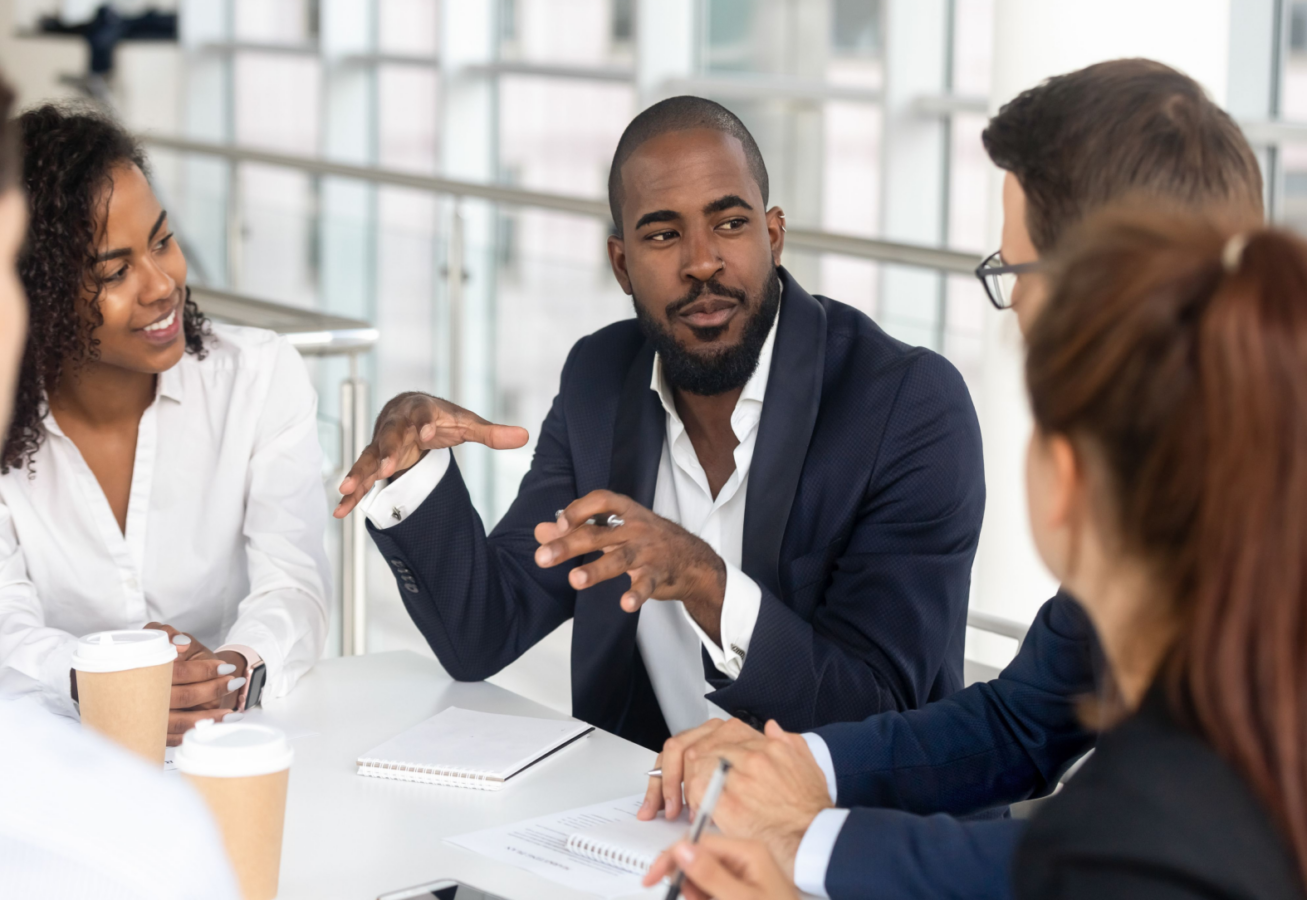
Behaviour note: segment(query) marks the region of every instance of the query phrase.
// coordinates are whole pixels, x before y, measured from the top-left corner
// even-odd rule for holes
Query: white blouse
[[[140,627],[153,620],[169,624],[216,650],[222,644],[247,645],[267,664],[265,696],[284,695],[321,655],[327,634],[330,575],[323,541],[328,513],[316,419],[317,399],[300,356],[288,342],[269,331],[214,324],[205,359],[186,353],[178,364],[159,376],[156,398],[141,417],[124,534],[100,486],[73,441],[63,434],[52,414],[44,418],[45,437],[30,466],[0,475],[0,666],[11,666],[66,697],[71,659],[78,636],[102,630]]]

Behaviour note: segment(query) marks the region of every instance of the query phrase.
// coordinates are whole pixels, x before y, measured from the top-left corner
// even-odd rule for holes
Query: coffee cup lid
[[[293,758],[293,752],[284,733],[278,729],[253,723],[216,723],[212,720],[203,720],[185,734],[174,758],[179,771],[194,775],[212,777],[246,777],[273,773],[289,768]]]
[[[177,651],[164,631],[152,629],[136,629],[99,632],[80,637],[71,665],[75,670],[92,673],[114,672],[159,665],[172,662],[176,659]]]

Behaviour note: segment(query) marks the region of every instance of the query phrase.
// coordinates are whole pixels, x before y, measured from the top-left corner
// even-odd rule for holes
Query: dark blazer
[[[882,713],[859,723],[835,724],[816,729],[829,748],[837,778],[837,804],[853,808],[836,842],[827,872],[826,889],[834,900],[866,896],[865,886],[874,877],[877,897],[886,900],[930,897],[1009,898],[1012,853],[1026,830],[1024,820],[964,821],[954,817],[1045,795],[1055,788],[1068,766],[1093,745],[1095,737],[1078,722],[1077,699],[1093,693],[1105,667],[1094,629],[1080,605],[1061,592],[1041,607],[1016,658],[992,682],[978,683],[916,711]]]
[[[1295,861],[1269,813],[1240,774],[1198,734],[1178,724],[1160,690],[1153,689],[1136,715],[1100,738],[1096,753],[1059,794],[1038,811],[1017,851],[1013,869],[1016,897],[1022,900],[1075,900],[1108,897],[1129,900],[1301,900],[1305,896]]]
[[[923,704],[959,689],[970,572],[983,511],[984,490],[979,428],[967,389],[955,369],[939,355],[892,340],[861,312],[826,298],[812,298],[782,269],[783,292],[772,362],[747,490],[741,569],[762,587],[761,609],[741,676],[731,683],[703,656],[712,702],[753,722],[775,717],[791,731]],[[455,466],[410,517],[386,531],[369,528],[381,553],[395,570],[408,611],[448,671],[459,680],[481,680],[506,666],[569,617],[574,618],[571,662],[573,715],[653,749],[669,736],[635,639],[638,616],[623,612],[617,601],[630,582],[625,576],[577,593],[566,581],[570,565],[541,570],[534,562],[534,527],[574,499],[598,488],[613,489],[651,508],[664,439],[665,413],[650,384],[654,351],[633,320],[626,319],[578,341],[564,365],[559,392],[541,429],[533,462],[511,507],[488,538]]]

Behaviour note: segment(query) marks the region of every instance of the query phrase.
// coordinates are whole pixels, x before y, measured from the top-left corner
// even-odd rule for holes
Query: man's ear
[[[613,272],[615,277],[625,294],[632,295],[631,281],[626,266],[626,261],[624,241],[615,235],[610,235],[607,240],[607,250]]]
[[[767,212],[766,217],[770,246],[774,264],[780,266],[784,246],[785,234],[785,214],[779,206],[774,206]]]

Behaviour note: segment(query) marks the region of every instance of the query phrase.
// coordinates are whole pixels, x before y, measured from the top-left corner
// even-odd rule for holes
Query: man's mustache
[[[707,281],[695,281],[686,296],[668,305],[665,310],[665,315],[670,320],[701,297],[705,292],[715,295],[729,297],[738,301],[746,310],[749,305],[749,298],[747,293],[740,289],[728,288],[714,278]]]

